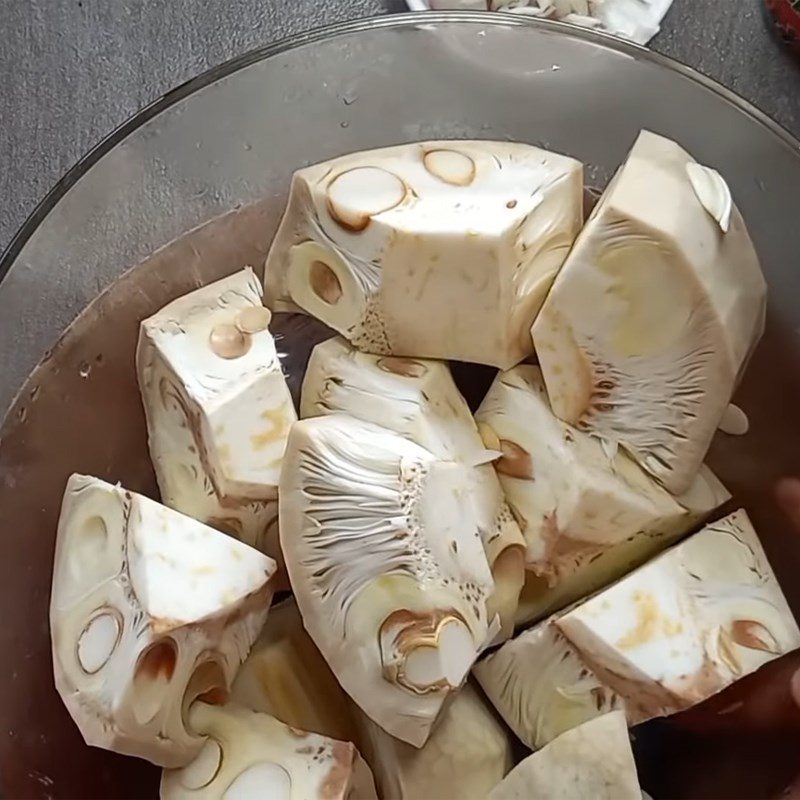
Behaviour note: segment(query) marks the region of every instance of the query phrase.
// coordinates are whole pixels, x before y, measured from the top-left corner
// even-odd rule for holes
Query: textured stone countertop
[[[196,74],[245,51],[295,33],[328,23],[406,9],[402,0],[202,0],[173,0],[167,3],[132,0],[2,0],[3,29],[0,41],[0,124],[0,248],[4,247],[35,205],[69,167],[96,142],[148,102]],[[661,33],[652,43],[653,48],[700,70],[744,96],[796,134],[800,136],[800,66],[773,38],[761,10],[762,0],[676,0]]]

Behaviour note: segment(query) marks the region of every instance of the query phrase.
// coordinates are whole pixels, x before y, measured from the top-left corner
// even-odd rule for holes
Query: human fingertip
[[[779,800],[800,800],[800,778],[798,778],[789,786],[783,791],[779,797]]]
[[[775,485],[775,493],[779,500],[790,503],[800,500],[800,479],[795,477],[783,477],[778,480]]]
[[[774,493],[778,504],[781,509],[797,527],[800,527],[800,479],[792,477],[785,477],[778,480],[774,489]]]
[[[791,679],[790,685],[791,695],[799,710],[800,708],[800,668],[793,675]]]

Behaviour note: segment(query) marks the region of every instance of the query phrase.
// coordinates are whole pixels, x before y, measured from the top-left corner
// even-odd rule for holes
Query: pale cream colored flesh
[[[363,753],[372,769],[382,800],[413,800],[417,798],[439,798],[452,797],[461,800],[485,800],[492,788],[506,775],[513,765],[510,737],[471,684],[467,683],[446,707],[430,738],[420,750],[389,735],[360,711],[356,711]]]
[[[231,704],[219,708],[198,702],[188,711],[188,723],[197,734],[207,737],[205,747],[195,762],[180,770],[165,770],[162,774],[160,797],[164,800],[339,800],[377,800],[372,775],[352,743],[339,741],[284,725],[272,716]]]
[[[261,285],[248,268],[180,298],[142,322],[137,353],[137,370],[147,422],[151,455],[164,503],[280,559],[277,543],[277,483],[288,430],[297,417],[268,326],[272,313],[261,304]]]
[[[526,746],[535,751],[566,732],[609,711],[624,707],[622,699],[591,672],[580,656],[556,627],[554,617],[520,634],[483,658],[474,666],[473,673],[486,695],[509,727]]]
[[[800,632],[745,511],[738,511],[704,529],[558,620],[559,629],[616,691],[625,697],[628,717],[632,724],[675,712],[698,703],[774,659],[800,646]]]
[[[163,766],[184,766],[199,753],[204,741],[184,725],[183,708],[199,696],[216,702],[226,697],[236,671],[265,620],[272,592],[269,580],[275,570],[274,562],[259,552],[196,521],[141,496],[91,477],[74,475],[67,484],[57,537],[50,616],[56,688],[88,744],[139,757]]]
[[[304,625],[346,692],[378,724],[394,736],[418,747],[423,745],[444,703],[462,685],[475,658],[497,633],[486,604],[494,586],[479,532],[482,515],[475,510],[468,468],[453,461],[440,461],[430,452],[392,432],[341,414],[298,421],[290,434],[281,481],[280,534],[287,567]]]
[[[276,309],[303,309],[335,329],[363,351],[387,355],[453,359],[509,367],[531,354],[530,326],[582,223],[582,165],[575,160],[526,145],[504,142],[424,142],[343,156],[294,173],[288,205],[264,267],[267,304]]]
[[[469,467],[468,474],[472,486],[468,491],[482,517],[479,527],[496,588],[489,600],[490,619],[498,614],[501,628],[498,641],[511,636],[520,591],[524,581],[524,539],[506,503],[498,480],[489,462],[494,456],[482,440],[467,403],[458,391],[447,364],[441,361],[373,355],[359,352],[342,338],[337,337],[318,345],[310,358],[303,385],[300,416],[304,418],[341,413],[386,428],[425,448],[439,458],[458,461]]]
[[[489,795],[489,800],[641,800],[642,796],[624,714],[619,710],[597,718],[561,735],[542,749],[522,761]]]
[[[355,741],[355,733],[350,703],[323,658],[303,627],[301,616],[293,599],[288,599],[270,608],[269,621],[254,644],[247,659],[238,671],[231,693],[232,700],[247,708],[269,714],[289,726],[345,741]]]
[[[523,365],[498,375],[475,416],[486,446],[504,454],[493,463],[512,513],[524,532],[528,573],[517,613],[517,625],[538,619],[604,586],[674,542],[730,497],[710,472],[703,468],[686,497],[673,498],[622,450],[605,448],[603,443],[554,417],[538,366]]]
[[[693,158],[675,143],[644,130],[604,194],[576,242],[534,324],[533,338],[553,409],[558,417],[586,432],[620,445],[672,493],[686,492],[697,472],[749,358],[764,329],[767,288],[751,241],[738,209],[718,208],[691,180]],[[715,185],[710,172],[704,172],[707,187]]]
[[[479,663],[473,671],[490,698],[515,732],[531,747],[540,747],[561,733],[611,708],[624,708],[630,725],[682,711],[708,698],[772,660],[800,646],[800,632],[745,512],[738,511],[704,529],[604,590],[512,640]]]

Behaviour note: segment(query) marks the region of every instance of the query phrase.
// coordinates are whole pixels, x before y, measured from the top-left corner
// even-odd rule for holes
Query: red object
[[[765,0],[767,7],[772,14],[779,32],[784,39],[800,53],[800,0]]]

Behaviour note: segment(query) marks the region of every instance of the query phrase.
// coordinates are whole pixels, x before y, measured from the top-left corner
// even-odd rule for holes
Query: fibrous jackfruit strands
[[[318,345],[311,356],[303,386],[301,412],[302,418],[339,413],[378,425],[403,436],[444,460],[453,460],[465,466],[464,475],[471,485],[469,491],[475,511],[481,515],[479,530],[495,584],[489,603],[490,618],[499,615],[501,625],[500,640],[511,636],[520,591],[524,580],[524,539],[505,501],[498,479],[489,463],[494,455],[487,452],[466,402],[457,389],[447,364],[441,361],[373,355],[359,352],[340,337]]]
[[[494,585],[479,534],[480,515],[475,510],[466,468],[454,462],[437,460],[430,452],[396,434],[341,414],[298,421],[290,434],[281,481],[280,534],[286,565],[305,626],[344,689],[374,721],[394,736],[417,746],[423,745],[447,696],[462,685],[476,657],[496,633],[488,618],[487,602]]]
[[[685,534],[730,497],[706,467],[694,479],[691,491],[674,499],[620,448],[610,447],[558,419],[552,412],[538,366],[522,365],[498,375],[475,416],[487,448],[503,454],[494,464],[509,505],[525,536],[527,576],[516,618],[518,624],[537,619],[611,583]]]
[[[674,495],[688,489],[706,455],[714,433],[752,351],[764,330],[766,286],[753,245],[737,208],[731,208],[729,222],[696,178],[702,168],[677,143],[644,131],[609,186],[579,236],[532,328],[534,342],[554,413],[564,421],[624,448]]]

